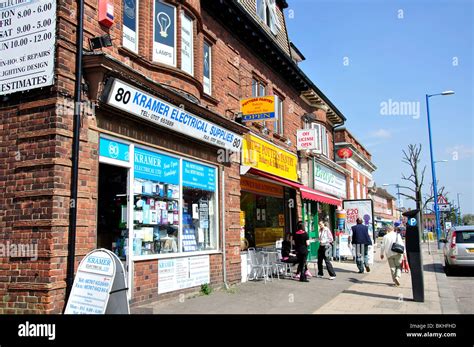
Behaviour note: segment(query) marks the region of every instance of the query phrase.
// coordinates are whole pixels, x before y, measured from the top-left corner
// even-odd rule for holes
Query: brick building
[[[202,282],[217,286],[239,282],[243,278],[240,251],[243,237],[251,245],[264,246],[289,235],[299,218],[304,218],[311,232],[313,253],[317,248],[317,219],[334,220],[334,208],[345,196],[345,187],[329,187],[324,181],[328,175],[342,177],[345,170],[334,162],[333,129],[346,119],[295,63],[304,57],[289,43],[283,13],[287,2],[266,0],[220,1],[204,0],[172,1],[114,1],[114,21],[110,28],[100,24],[97,1],[86,0],[84,7],[84,39],[78,174],[78,200],[71,200],[71,174],[73,170],[74,106],[78,25],[76,2],[57,2],[54,78],[51,86],[1,95],[0,150],[0,180],[5,188],[0,193],[0,241],[38,245],[38,258],[3,256],[0,260],[0,313],[60,313],[65,305],[71,208],[77,210],[75,246],[75,267],[87,253],[96,248],[110,249],[120,257],[126,267],[131,305],[198,291]],[[239,101],[244,98],[277,94],[279,119],[275,121],[244,123],[240,121]],[[296,150],[296,131],[302,128],[318,128],[318,150],[301,153]],[[111,46],[92,49],[90,40],[107,34],[113,38]],[[179,278],[179,265],[200,274],[190,278]],[[274,153],[266,168],[253,156]]]
[[[346,177],[347,193],[347,199],[367,199],[368,197],[369,188],[373,186],[373,180],[372,173],[376,170],[376,166],[372,162],[372,156],[362,144],[344,127],[337,127],[335,131],[336,162],[347,170],[348,174]],[[345,152],[347,148],[350,152]]]
[[[374,213],[375,225],[377,229],[386,225],[393,225],[397,218],[397,213],[396,198],[391,195],[384,189],[377,187],[370,195],[374,203]]]

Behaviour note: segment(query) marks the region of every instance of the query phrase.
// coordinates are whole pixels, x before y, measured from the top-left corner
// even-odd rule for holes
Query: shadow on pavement
[[[353,290],[345,290],[341,293],[350,294],[365,296],[377,298],[387,299],[392,300],[399,301],[399,297],[397,296],[393,296],[380,294],[361,292]],[[403,301],[413,301],[413,299],[409,298],[404,298]]]
[[[353,283],[356,284],[371,284],[383,286],[393,286],[393,283],[384,282],[366,281],[354,278],[349,278],[348,280]]]

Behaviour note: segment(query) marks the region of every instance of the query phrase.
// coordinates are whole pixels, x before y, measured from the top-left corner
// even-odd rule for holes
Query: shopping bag
[[[401,265],[402,272],[404,272],[408,273],[410,270],[406,255],[407,254],[404,254]]]

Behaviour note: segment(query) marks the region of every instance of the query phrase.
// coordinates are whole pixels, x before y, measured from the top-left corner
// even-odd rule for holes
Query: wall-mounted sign
[[[211,46],[206,42],[204,42],[203,49],[203,88],[204,92],[210,95],[212,91],[211,69],[212,60],[211,53],[212,55]]]
[[[242,121],[246,122],[249,121],[263,121],[277,118],[281,115],[278,115],[278,108],[275,106],[279,103],[277,102],[278,96],[263,96],[259,97],[255,97],[240,100],[240,109],[242,113]]]
[[[189,17],[183,12],[181,14],[181,69],[191,75],[193,75],[193,20]]]
[[[127,162],[129,161],[129,146],[120,142],[110,140],[106,138],[100,138],[99,151],[100,156]]]
[[[353,153],[353,151],[349,148],[345,147],[347,148],[342,148],[337,151],[337,155],[342,159],[348,159],[352,157]]]
[[[138,15],[138,0],[123,0],[123,46],[128,49],[137,53],[138,49],[137,31]]]
[[[246,191],[262,195],[277,197],[282,198],[284,192],[282,186],[277,185],[263,181],[258,180],[243,176],[241,176],[240,181],[242,191]]]
[[[300,129],[298,130],[297,131],[297,150],[308,150],[317,149],[318,147],[318,139],[316,131],[316,129]]]
[[[159,0],[155,0],[154,21],[154,32],[153,55],[153,61],[154,61],[169,65],[176,66],[176,56],[175,52],[176,48],[176,30],[175,32],[176,24],[176,7],[166,4]]]
[[[216,169],[208,166],[189,161],[183,160],[183,186],[189,187],[196,188],[208,191],[215,191],[216,187]]]
[[[102,101],[121,110],[147,120],[156,124],[213,145],[233,151],[240,151],[242,144],[242,137],[220,126],[187,112],[183,109],[173,105],[121,81],[117,79],[110,79],[108,84],[102,97]]]
[[[134,160],[135,178],[150,180],[160,182],[164,182],[172,184],[179,184],[179,159],[173,157],[139,148],[135,148],[134,155]]]
[[[244,138],[242,152],[242,165],[252,167],[265,172],[294,181],[297,181],[297,156],[258,137],[251,134],[246,134]]]
[[[53,85],[54,81],[54,73],[56,30],[56,0],[30,1],[22,1],[0,0],[0,95],[2,95]]]
[[[210,268],[209,255],[204,256],[170,259],[163,259],[158,261],[158,294],[164,293],[187,288],[198,286],[202,284],[210,283]]]
[[[320,190],[320,191],[328,193],[341,198],[346,198],[346,181],[345,176],[327,166],[326,166],[316,161],[314,163],[314,189]]]

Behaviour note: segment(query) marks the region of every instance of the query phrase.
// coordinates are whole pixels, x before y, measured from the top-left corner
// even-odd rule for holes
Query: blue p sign
[[[408,224],[413,227],[415,227],[417,225],[417,221],[416,218],[411,218],[408,220]]]

